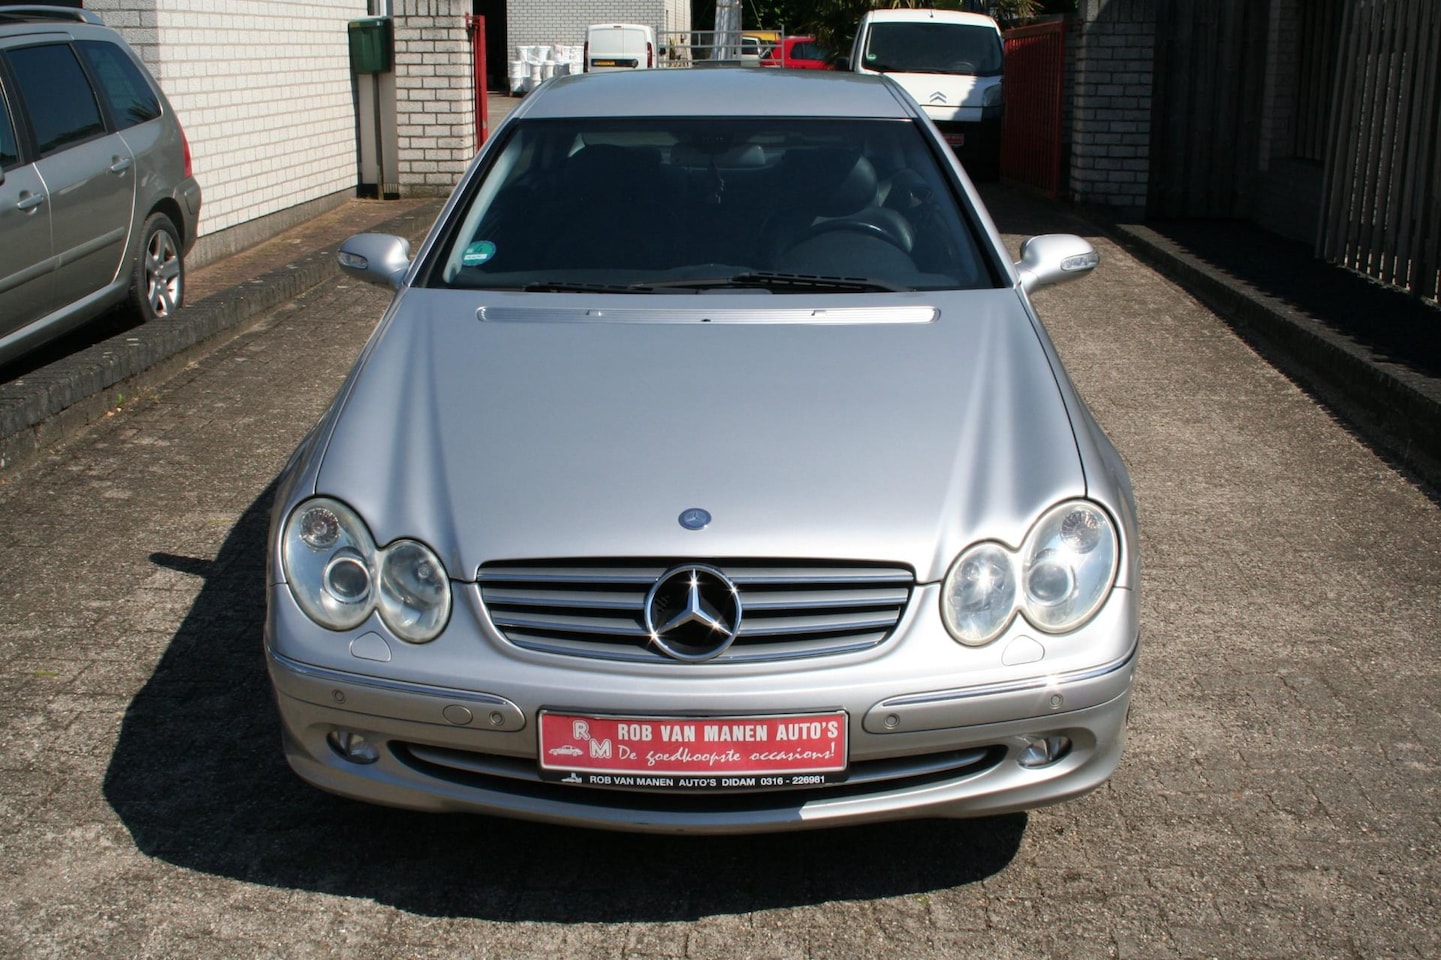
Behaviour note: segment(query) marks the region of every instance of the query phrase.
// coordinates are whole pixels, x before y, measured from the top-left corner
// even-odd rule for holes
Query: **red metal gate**
[[[465,24],[472,50],[475,139],[477,152],[483,145],[488,136],[488,93],[486,81],[486,48],[485,17],[467,14],[465,18]]]
[[[1004,87],[1005,107],[1002,141],[1001,172],[1006,179],[1039,188],[1052,198],[1059,194],[1061,181],[1063,91],[1065,79],[1065,23],[1058,20],[1007,30],[1004,35],[1005,57]]]

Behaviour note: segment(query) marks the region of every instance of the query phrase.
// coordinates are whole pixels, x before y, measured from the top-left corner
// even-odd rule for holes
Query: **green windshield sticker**
[[[462,265],[466,267],[480,266],[486,263],[495,255],[496,249],[495,245],[489,241],[480,241],[471,244],[466,248],[462,256]]]

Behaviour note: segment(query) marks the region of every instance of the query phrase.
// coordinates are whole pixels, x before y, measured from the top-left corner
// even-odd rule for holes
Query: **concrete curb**
[[[1282,371],[1348,421],[1357,433],[1398,464],[1434,489],[1441,489],[1441,384],[1406,367],[1376,356],[1370,349],[1309,316],[1200,261],[1171,240],[1139,224],[1106,223],[1106,230],[1127,250],[1193,294],[1226,321]]]
[[[339,241],[183,308],[172,317],[140,325],[0,386],[0,477],[36,457],[54,443],[81,430],[150,387],[165,380],[217,345],[217,338],[237,335],[252,321],[340,273],[335,257]],[[432,224],[437,207],[425,204],[375,226],[374,231],[401,235],[417,243]]]

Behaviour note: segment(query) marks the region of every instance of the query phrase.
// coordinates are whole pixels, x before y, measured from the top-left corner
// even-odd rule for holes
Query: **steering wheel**
[[[866,219],[845,217],[823,221],[811,227],[804,238],[809,239],[823,234],[837,232],[856,233],[882,240],[909,254],[913,246],[914,236],[909,224],[904,218],[892,211],[879,211],[894,215],[882,218]]]

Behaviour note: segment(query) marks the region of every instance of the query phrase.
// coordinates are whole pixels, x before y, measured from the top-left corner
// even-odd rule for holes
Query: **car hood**
[[[968,74],[914,73],[891,71],[885,74],[898,83],[924,108],[939,109],[954,109],[960,107],[972,107],[979,108],[983,106],[985,90],[996,82],[997,78],[983,77]]]
[[[907,563],[922,580],[938,579],[959,550],[980,536],[1017,543],[1041,510],[1062,497],[1083,495],[1085,479],[1057,377],[1015,290],[887,297],[888,302],[936,308],[931,322],[893,322],[885,310],[862,322],[795,322],[805,310],[770,319],[750,309],[750,301],[799,307],[799,297],[584,297],[590,312],[576,309],[580,295],[485,294],[482,320],[475,292],[406,290],[367,348],[332,425],[316,480],[317,492],[342,498],[360,513],[381,545],[401,536],[422,538],[439,552],[454,579],[470,579],[489,560],[598,557],[713,559],[745,557],[838,558]],[[686,530],[677,518],[698,506],[714,518],[703,531]],[[855,305],[855,296],[805,299],[804,307]],[[623,313],[599,305],[622,300]],[[723,309],[697,311],[702,300]]]

